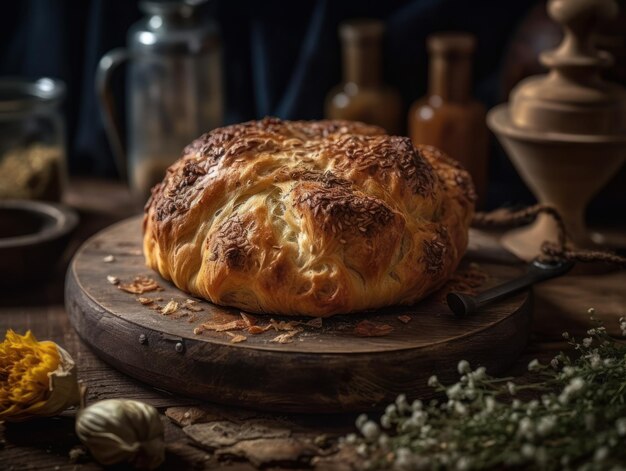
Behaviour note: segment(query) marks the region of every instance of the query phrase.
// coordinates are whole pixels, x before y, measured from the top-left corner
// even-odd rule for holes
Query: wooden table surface
[[[63,302],[64,271],[71,255],[86,238],[103,228],[140,210],[133,204],[128,191],[118,183],[83,179],[72,182],[65,198],[66,203],[77,209],[81,218],[81,223],[67,251],[65,263],[47,284],[9,290],[0,288],[0,334],[10,327],[21,334],[30,328],[39,340],[50,339],[65,347],[73,356],[78,366],[80,379],[88,388],[88,403],[107,398],[133,398],[152,404],[162,412],[166,432],[167,452],[165,465],[167,469],[222,469],[250,470],[259,467],[311,469],[351,469],[345,461],[332,459],[335,443],[333,437],[354,431],[354,415],[277,416],[204,403],[152,389],[118,372],[99,360],[81,341],[68,321]],[[626,295],[623,291],[626,281],[626,274],[620,271],[603,274],[571,276],[548,282],[535,290],[534,334],[529,347],[510,373],[522,377],[530,359],[548,360],[567,346],[560,337],[560,332],[583,333],[588,326],[586,310],[594,306],[599,317],[605,319],[610,332],[619,333],[616,319],[625,314]],[[0,424],[0,469],[86,469],[100,469],[80,444],[73,431],[74,413],[68,412],[59,417],[20,424]],[[214,446],[201,447],[186,434],[179,425],[214,421],[219,418],[243,430],[261,420],[279,424],[301,443],[312,444],[328,458],[311,458],[311,453],[303,452],[298,460],[290,462],[289,455],[294,450],[281,448],[275,452],[286,456],[277,462],[257,450],[243,451],[230,447],[227,451]]]

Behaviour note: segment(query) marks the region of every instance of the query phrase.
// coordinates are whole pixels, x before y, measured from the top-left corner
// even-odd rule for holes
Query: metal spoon
[[[455,315],[460,317],[476,312],[480,307],[497,300],[504,298],[513,294],[536,283],[543,281],[565,274],[574,266],[575,262],[571,261],[559,261],[551,263],[542,262],[535,260],[529,264],[527,273],[525,275],[489,289],[475,296],[452,292],[448,294],[446,298],[449,308],[453,311]]]

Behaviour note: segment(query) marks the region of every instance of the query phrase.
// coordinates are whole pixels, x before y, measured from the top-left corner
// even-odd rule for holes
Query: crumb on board
[[[149,305],[153,303],[154,303],[155,300],[151,298],[143,297],[140,297],[136,298],[139,303],[143,305]]]
[[[251,327],[257,324],[257,319],[253,316],[249,314],[244,312],[240,312],[240,314],[246,326],[247,327]]]
[[[393,327],[387,324],[378,323],[367,320],[363,320],[356,325],[354,329],[354,333],[358,336],[363,337],[378,337],[387,335],[395,329]]]
[[[247,337],[241,334],[236,334],[231,332],[227,332],[225,333],[231,337],[230,342],[233,343],[239,343],[247,340]]]
[[[146,292],[157,291],[163,290],[154,279],[146,276],[136,276],[132,282],[128,283],[116,283],[119,289],[132,294],[142,294]]]
[[[405,324],[409,323],[412,319],[412,317],[407,315],[401,315],[396,318],[399,320],[399,321]]]
[[[301,328],[296,328],[294,329],[278,335],[271,340],[269,341],[273,343],[278,343],[282,344],[289,343],[293,342],[293,338],[299,333],[303,331],[303,329]]]
[[[322,318],[314,318],[314,319],[307,321],[304,325],[315,328],[320,328],[324,325],[323,324]]]
[[[109,275],[107,276],[107,280],[110,284],[114,285],[118,285],[120,282],[119,278],[116,277],[111,275]]]
[[[177,302],[172,299],[166,305],[161,311],[162,314],[167,316],[173,314],[178,311],[179,306],[178,302]]]
[[[183,308],[192,312],[199,312],[203,311],[203,308],[197,305],[199,301],[191,299],[186,299],[182,306]]]
[[[110,263],[115,262],[116,259],[115,259],[114,255],[110,254],[103,257],[103,261],[106,263]]]
[[[254,335],[257,335],[267,331],[272,328],[271,324],[268,324],[264,326],[254,325],[248,327],[247,332]]]

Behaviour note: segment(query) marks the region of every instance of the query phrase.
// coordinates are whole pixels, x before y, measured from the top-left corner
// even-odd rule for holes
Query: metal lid
[[[59,80],[46,77],[34,80],[21,78],[0,78],[0,114],[8,114],[29,112],[39,107],[56,105],[62,101],[65,95],[66,86],[63,82]]]
[[[626,90],[617,84],[605,81],[600,74],[602,69],[612,64],[612,57],[608,53],[595,49],[591,35],[602,21],[615,17],[619,9],[615,0],[549,0],[548,11],[551,17],[563,27],[565,33],[563,41],[556,49],[541,54],[540,61],[550,69],[549,74],[530,77],[522,81],[511,93],[511,119],[514,125],[520,128],[534,131],[576,134],[607,135],[626,133]]]
[[[215,48],[219,43],[216,23],[209,21],[201,21],[196,9],[207,2],[207,0],[183,0],[141,1],[140,8],[147,16],[132,26],[128,33],[128,45],[131,51],[136,53],[177,54],[198,54]]]

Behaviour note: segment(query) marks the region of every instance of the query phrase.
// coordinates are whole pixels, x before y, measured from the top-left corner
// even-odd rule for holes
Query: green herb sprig
[[[361,414],[355,423],[361,434],[349,434],[344,440],[345,446],[354,446],[368,468],[378,469],[416,470],[421,469],[454,469],[459,470],[515,468],[554,470],[626,470],[626,345],[609,337],[603,324],[593,317],[594,311],[589,309],[594,326],[580,342],[566,333],[562,334],[577,354],[573,358],[562,352],[545,365],[534,359],[527,367],[533,374],[533,383],[518,384],[511,378],[494,378],[482,366],[473,370],[467,360],[458,363],[459,382],[447,386],[440,383],[435,375],[427,383],[446,398],[433,400],[426,404],[418,400],[409,404],[404,394],[388,406],[378,423]],[[532,391],[532,400],[519,400],[520,392]],[[626,319],[620,318],[621,333],[626,337]]]

